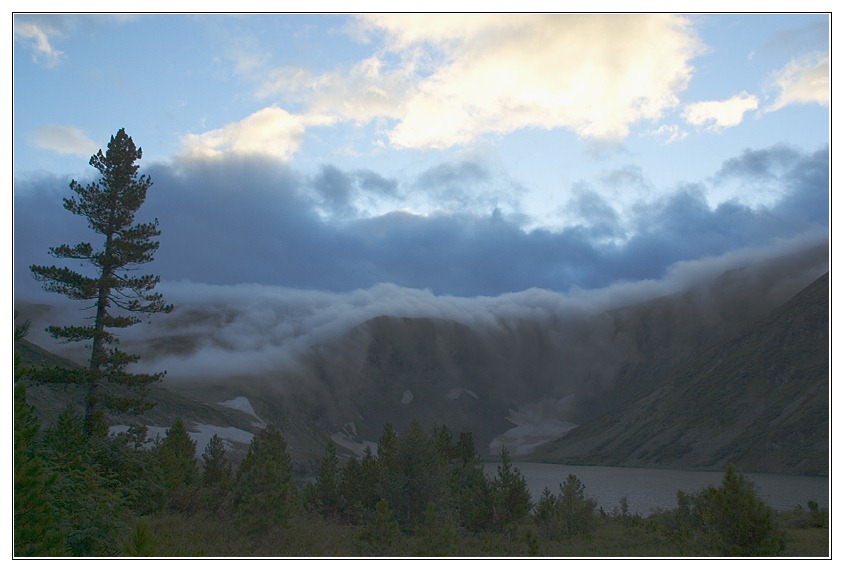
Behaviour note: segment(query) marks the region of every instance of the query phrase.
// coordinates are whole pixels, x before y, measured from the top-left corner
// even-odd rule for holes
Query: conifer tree
[[[550,539],[554,537],[556,532],[557,512],[557,500],[555,496],[548,487],[545,487],[535,507],[535,519],[545,537]]]
[[[212,485],[219,486],[224,488],[228,486],[232,471],[231,465],[226,456],[226,449],[222,439],[215,433],[207,445],[202,455],[203,465],[203,482],[207,485]]]
[[[484,472],[482,461],[476,450],[471,432],[461,432],[457,442],[453,449],[452,486],[453,498],[457,507],[458,519],[462,526],[472,531],[478,531],[490,528],[492,524],[493,506],[493,493],[490,482]]]
[[[437,508],[430,502],[425,509],[423,522],[414,534],[415,546],[415,554],[419,556],[439,557],[453,555],[458,546],[458,536],[456,530],[448,524],[442,523]]]
[[[55,485],[56,476],[51,473],[45,462],[36,450],[36,437],[39,431],[39,423],[32,407],[26,400],[26,388],[22,384],[14,388],[14,555],[19,557],[26,556],[57,556],[66,554],[65,532],[60,526],[60,513],[56,498]]]
[[[234,489],[236,506],[244,524],[251,529],[262,529],[273,526],[286,524],[293,513],[298,499],[289,455],[286,450],[287,443],[275,427],[269,425],[253,438],[247,453],[239,468]]]
[[[68,547],[72,556],[111,556],[119,552],[131,517],[131,496],[110,460],[108,435],[86,435],[83,419],[72,405],[62,411],[53,425],[45,432],[42,443],[42,454],[55,478],[56,501],[61,517],[59,528],[66,532]]]
[[[377,459],[379,472],[378,481],[379,496],[385,499],[394,511],[398,506],[402,493],[402,469],[399,457],[399,438],[392,423],[388,421],[384,425],[377,447]]]
[[[202,455],[202,474],[201,478],[202,486],[198,497],[203,506],[208,510],[218,511],[227,505],[233,482],[233,473],[231,464],[228,458],[226,449],[223,439],[215,433],[206,446]]]
[[[377,503],[370,522],[361,530],[360,537],[364,545],[364,551],[367,555],[382,556],[391,554],[393,547],[401,538],[401,532],[399,526],[390,510],[386,500],[380,499]]]
[[[513,466],[507,449],[503,445],[501,453],[501,462],[497,470],[497,475],[494,479],[493,484],[494,510],[494,523],[498,528],[502,529],[523,519],[528,515],[532,507],[530,492],[524,477],[519,470]]]
[[[595,526],[595,518],[594,511],[597,504],[595,500],[586,496],[584,484],[573,474],[568,474],[566,481],[560,485],[560,492],[557,499],[557,517],[559,521],[559,530],[562,535],[568,538],[591,531]]]
[[[148,522],[144,519],[140,519],[136,522],[134,531],[131,538],[126,544],[124,551],[127,556],[134,557],[150,557],[156,555],[157,549],[156,538]]]
[[[766,505],[758,495],[752,482],[729,465],[726,470],[720,487],[710,486],[701,493],[699,501],[702,507],[703,528],[716,540],[715,547],[719,554],[726,556],[771,556],[779,554],[784,549],[784,540],[774,510]]]
[[[42,373],[48,380],[81,382],[87,386],[85,419],[87,432],[91,433],[103,414],[103,409],[142,410],[150,406],[144,398],[147,386],[161,378],[163,373],[149,374],[129,373],[125,368],[140,358],[120,350],[113,330],[134,325],[153,313],[171,312],[173,306],[165,303],[161,294],[154,292],[160,277],[152,275],[134,275],[140,266],[151,261],[160,243],[154,239],[159,236],[158,221],[136,224],[135,217],[152,183],[149,176],[139,175],[137,162],[143,155],[123,128],[110,139],[106,154],[101,150],[91,157],[89,164],[99,171],[100,179],[85,186],[72,180],[69,187],[75,195],[62,201],[66,210],[87,219],[89,228],[102,238],[102,244],[98,249],[87,241],[74,245],[64,244],[48,249],[55,258],[79,261],[94,271],[86,274],[67,267],[32,265],[30,270],[46,291],[64,295],[73,300],[90,302],[86,308],[93,311],[92,322],[86,325],[52,326],[47,329],[53,337],[64,342],[88,341],[91,351],[87,370],[82,373],[58,372],[55,377]],[[127,388],[138,392],[126,393]]]
[[[160,443],[157,449],[158,459],[162,472],[163,484],[171,506],[175,508],[184,508],[199,481],[199,475],[196,456],[196,442],[191,438],[181,417],[177,417],[166,433],[164,440]]]
[[[340,510],[340,495],[339,490],[340,472],[335,443],[329,440],[326,447],[324,456],[321,462],[315,486],[317,510],[325,516],[337,516]]]
[[[387,500],[396,514],[400,524],[405,528],[411,529],[423,523],[427,505],[432,504],[445,520],[451,511],[449,469],[446,462],[439,454],[431,437],[427,435],[418,421],[414,418],[399,440],[397,453],[398,461],[397,479],[399,486],[395,498]]]
[[[357,524],[363,521],[366,512],[369,508],[365,502],[367,490],[372,491],[378,489],[378,481],[366,482],[362,476],[362,464],[353,456],[345,464],[340,474],[340,479],[338,487],[339,501],[343,517],[348,523]],[[316,497],[316,487],[314,491]]]
[[[360,462],[360,472],[361,478],[367,486],[364,491],[364,502],[366,507],[373,508],[379,499],[383,498],[383,492],[379,489],[380,485],[380,472],[379,461],[368,444],[364,450],[364,454]]]

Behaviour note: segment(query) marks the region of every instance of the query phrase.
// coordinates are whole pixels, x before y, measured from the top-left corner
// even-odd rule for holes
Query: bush
[[[727,466],[722,483],[719,487],[710,486],[698,494],[689,495],[678,491],[678,508],[664,520],[667,526],[674,529],[674,536],[679,545],[695,552],[727,556],[771,556],[780,554],[784,548],[784,539],[778,523],[775,511],[766,505],[757,495],[754,484],[747,478],[735,472],[733,466]]]

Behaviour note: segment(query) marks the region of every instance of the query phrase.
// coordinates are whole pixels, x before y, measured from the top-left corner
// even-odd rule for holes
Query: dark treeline
[[[183,421],[177,418],[163,438],[150,439],[142,425],[116,435],[87,432],[83,413],[69,406],[50,427],[42,428],[34,410],[27,402],[25,384],[15,388],[15,556],[565,556],[828,555],[827,513],[811,501],[806,509],[777,513],[758,499],[752,483],[728,467],[722,484],[693,494],[678,492],[678,508],[646,517],[628,513],[625,497],[610,512],[598,507],[576,475],[567,475],[556,492],[545,490],[534,505],[524,479],[503,448],[496,476],[486,476],[471,434],[454,435],[444,426],[427,431],[415,422],[400,433],[386,423],[375,453],[369,450],[360,458],[341,459],[329,441],[315,478],[305,481],[294,477],[284,437],[271,425],[254,436],[244,460],[233,468],[222,439],[216,435],[200,454]]]

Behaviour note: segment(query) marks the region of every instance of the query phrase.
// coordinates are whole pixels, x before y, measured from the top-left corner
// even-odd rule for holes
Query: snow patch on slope
[[[377,443],[369,441],[359,441],[357,437],[357,429],[354,422],[349,422],[344,425],[343,430],[332,435],[331,437],[334,443],[354,453],[356,457],[361,458],[364,456],[366,448],[369,447],[374,456],[377,452]]]
[[[224,406],[244,412],[252,416],[258,420],[262,427],[265,425],[263,421],[256,413],[248,398],[241,396],[219,403]]]
[[[226,427],[204,424],[195,424],[195,429],[187,431],[189,435],[196,443],[196,451],[197,457],[201,456],[214,434],[216,434],[230,446],[234,444],[250,444],[254,436],[252,433],[235,427]],[[163,440],[166,436],[169,427],[147,426],[147,437],[153,440],[158,439]],[[110,426],[110,434],[119,434],[127,431],[130,426],[122,425]]]
[[[557,400],[551,399],[522,406],[516,411],[511,410],[510,415],[506,418],[517,426],[494,438],[489,445],[489,454],[498,456],[504,446],[511,455],[523,455],[531,453],[539,446],[564,435],[578,425],[565,419],[574,399],[575,395],[569,395]]]
[[[477,394],[470,390],[458,387],[455,387],[446,394],[446,397],[452,400],[456,400],[460,398],[464,394],[466,394],[477,400],[479,398]]]

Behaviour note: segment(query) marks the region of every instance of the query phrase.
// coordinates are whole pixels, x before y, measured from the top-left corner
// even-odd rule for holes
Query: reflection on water
[[[590,466],[571,466],[552,464],[515,462],[514,466],[521,471],[536,503],[545,486],[555,494],[568,474],[572,473],[584,484],[586,494],[596,500],[599,506],[609,512],[618,506],[620,498],[627,496],[630,513],[647,515],[658,509],[674,509],[676,505],[676,494],[680,489],[687,493],[697,492],[710,485],[718,486],[722,482],[723,472],[709,472]],[[761,499],[772,508],[779,510],[792,509],[798,504],[805,508],[808,500],[818,501],[820,507],[827,508],[829,501],[829,479],[824,477],[790,476],[771,474],[752,474],[745,474],[756,486]],[[485,470],[489,476],[496,476],[498,463],[484,463]]]

